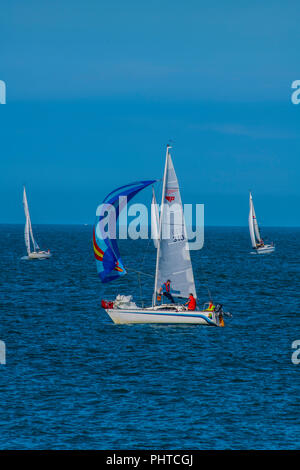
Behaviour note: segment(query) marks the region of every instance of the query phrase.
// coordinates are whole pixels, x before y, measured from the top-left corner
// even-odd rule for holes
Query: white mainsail
[[[255,212],[253,202],[252,195],[250,191],[249,200],[249,220],[248,218],[249,226],[250,236],[253,248],[256,248],[257,244],[261,241],[261,238],[259,230]]]
[[[39,247],[33,236],[32,225],[31,227],[31,222],[28,205],[25,187],[24,185],[23,196],[23,201],[24,209],[26,220],[24,233],[25,243],[27,250],[28,255],[31,251],[30,240],[30,236],[31,238],[33,246],[33,251],[35,252],[40,249],[39,248]]]
[[[24,232],[25,243],[28,255],[29,255],[31,251],[30,246],[29,229],[29,225],[28,218],[26,218],[26,220]]]
[[[254,229],[257,241],[259,242],[261,241],[261,237],[260,234],[257,220],[254,207],[253,201],[251,196],[252,205],[253,217],[253,221]]]
[[[186,232],[183,210],[179,187],[177,178],[172,161],[168,145],[167,150],[162,193],[161,215],[159,219],[159,226],[156,267],[155,280],[155,285],[153,299],[153,304],[156,305],[156,294],[161,285],[169,279],[171,280],[171,293],[173,297],[181,297],[188,298],[191,292],[196,299],[196,292],[194,278]]]
[[[159,214],[158,207],[155,195],[154,188],[152,188],[152,193],[153,193],[152,197],[151,208],[151,235],[155,248],[159,247],[158,246],[159,230]]]

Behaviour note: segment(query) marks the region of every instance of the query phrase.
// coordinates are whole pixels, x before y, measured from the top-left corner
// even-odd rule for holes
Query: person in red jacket
[[[196,309],[196,300],[193,295],[192,293],[189,294],[189,298],[188,301],[183,305],[188,305],[188,310],[191,310],[192,311]]]

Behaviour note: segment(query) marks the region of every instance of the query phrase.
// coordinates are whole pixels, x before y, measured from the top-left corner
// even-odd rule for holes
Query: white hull
[[[39,251],[41,252],[33,252],[28,254],[28,258],[31,259],[44,259],[49,258],[51,257],[51,253],[43,251]]]
[[[271,253],[275,251],[275,246],[273,245],[265,245],[262,247],[254,249],[256,250],[254,251],[258,254],[262,254]]]
[[[183,311],[173,312],[169,310],[162,310],[158,311],[152,308],[146,309],[105,309],[106,312],[115,324],[149,323],[160,324],[199,324],[211,326],[218,326],[218,322],[214,314],[206,311]],[[210,314],[212,318],[208,318]]]

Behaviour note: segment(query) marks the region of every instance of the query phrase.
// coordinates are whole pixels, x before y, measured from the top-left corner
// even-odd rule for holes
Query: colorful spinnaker
[[[113,281],[127,273],[121,259],[116,236],[116,223],[121,212],[127,203],[139,192],[157,180],[147,180],[133,183],[118,188],[106,196],[100,208],[100,212],[97,216],[93,232],[93,244],[98,274],[103,283]],[[104,230],[108,226],[108,231]]]

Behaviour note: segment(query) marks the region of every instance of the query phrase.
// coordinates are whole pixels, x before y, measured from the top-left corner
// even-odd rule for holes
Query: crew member
[[[264,242],[262,238],[259,243],[258,242],[257,247],[263,247],[264,246]]]
[[[188,310],[193,311],[196,309],[196,300],[192,293],[189,294],[189,298],[188,301],[183,305],[187,305],[188,306]]]
[[[161,287],[159,291],[159,294],[163,293],[163,296],[170,300],[173,303],[175,303],[174,299],[170,292],[171,292],[171,281],[169,280],[167,280]]]
[[[207,311],[213,311],[215,310],[215,306],[212,301],[211,299],[209,302],[209,307],[208,305]]]

